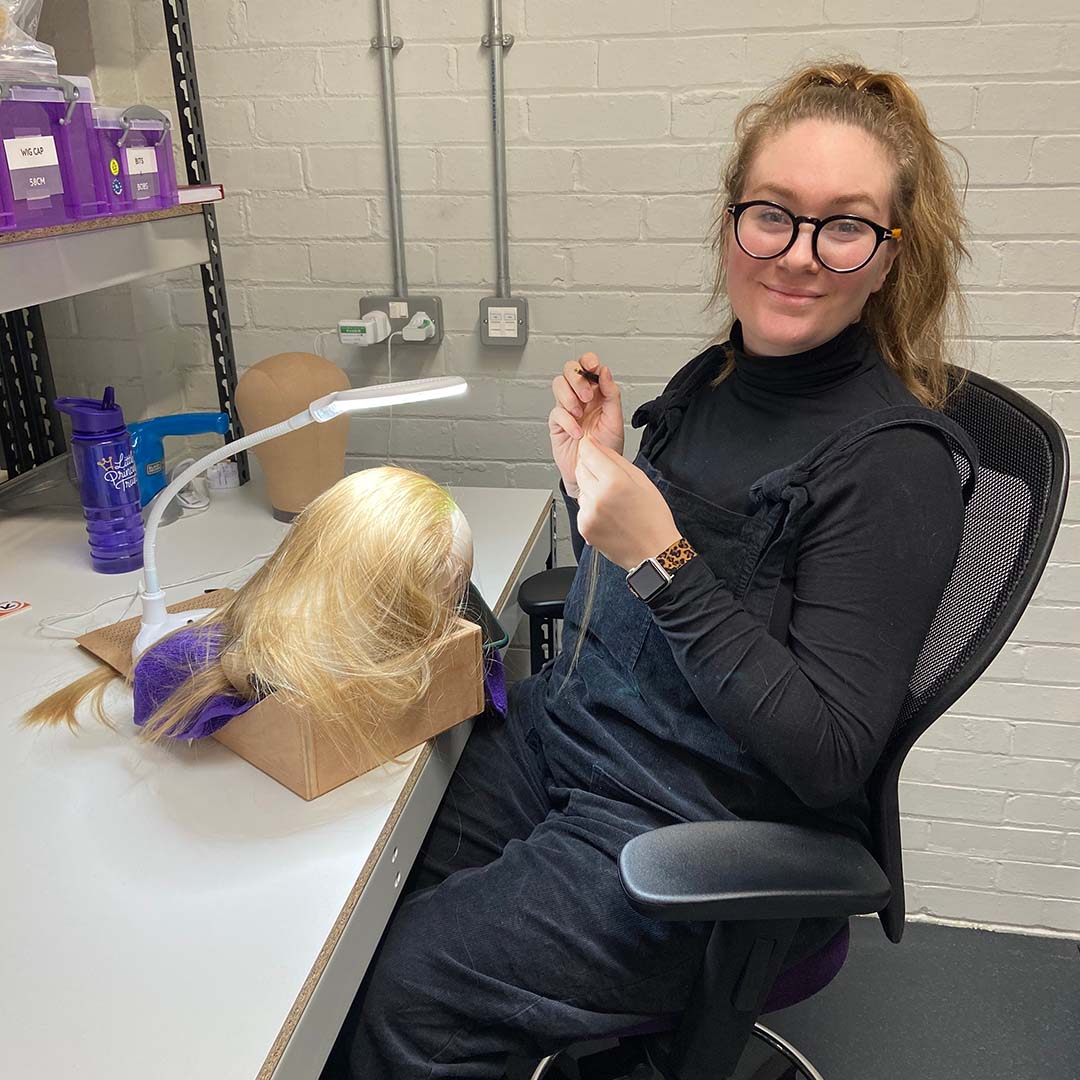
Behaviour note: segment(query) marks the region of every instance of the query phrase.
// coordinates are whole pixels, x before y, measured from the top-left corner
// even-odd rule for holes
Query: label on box
[[[132,198],[136,200],[154,197],[158,195],[157,155],[154,149],[149,147],[129,147],[125,149],[127,170],[130,180]]]
[[[0,618],[15,614],[21,611],[28,610],[31,606],[28,602],[15,600],[0,600]]]
[[[31,136],[4,139],[4,148],[10,176],[14,200],[40,199],[63,193],[63,185],[53,136]]]

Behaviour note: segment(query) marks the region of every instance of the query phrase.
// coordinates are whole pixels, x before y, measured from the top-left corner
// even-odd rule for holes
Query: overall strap
[[[920,405],[904,405],[878,410],[838,430],[796,465],[770,474],[754,485],[761,495],[767,492],[778,495],[771,489],[793,483],[802,484],[813,469],[820,466],[824,459],[843,453],[865,438],[878,431],[905,425],[927,426],[942,432],[954,447],[959,447],[969,464],[968,474],[962,484],[963,502],[967,504],[975,487],[979,466],[978,451],[967,432],[956,422],[940,413]],[[786,644],[793,602],[795,567],[801,521],[791,533],[769,622],[769,634]]]
[[[661,395],[639,406],[631,416],[631,427],[636,428],[656,424],[658,429],[664,426],[660,422],[675,409],[685,409],[694,393],[717,374],[725,356],[724,345],[713,345],[703,351],[676,372]],[[647,446],[644,436],[640,448],[652,456],[654,438]]]
[[[868,422],[865,428],[850,431],[846,428],[837,433],[843,436],[828,453],[842,453],[861,440],[878,431],[893,427],[911,425],[924,426],[936,429],[946,436],[953,447],[960,449],[969,464],[969,472],[962,485],[963,498],[966,505],[974,489],[979,467],[979,456],[977,448],[963,427],[954,420],[939,412],[920,405],[901,405],[876,411],[862,419]]]

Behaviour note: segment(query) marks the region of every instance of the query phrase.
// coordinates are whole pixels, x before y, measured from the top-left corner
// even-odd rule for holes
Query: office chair
[[[578,1044],[539,1063],[532,1078],[587,1077],[684,1080],[823,1080],[810,1062],[785,1040],[756,1022],[758,1016],[796,1004],[824,988],[840,970],[848,950],[847,926],[817,952],[785,968],[789,944],[802,919],[877,913],[888,939],[897,944],[903,935],[905,911],[897,780],[907,753],[922,733],[975,682],[1006,642],[1032,596],[1047,561],[1062,518],[1068,479],[1068,445],[1056,421],[1027,399],[988,377],[970,371],[943,411],[968,432],[980,455],[979,477],[966,509],[963,537],[956,564],[918,658],[896,726],[867,787],[873,816],[870,850],[849,838],[800,827],[764,822],[694,822],[660,828],[629,841],[620,854],[619,869],[625,893],[636,910],[664,920],[698,920],[715,922],[701,971],[687,1010],[622,1033],[598,1051],[597,1044]],[[560,618],[574,568],[556,568],[528,578],[519,589],[519,605],[529,617],[534,669],[554,652],[554,621]],[[954,388],[961,369],[951,368]]]

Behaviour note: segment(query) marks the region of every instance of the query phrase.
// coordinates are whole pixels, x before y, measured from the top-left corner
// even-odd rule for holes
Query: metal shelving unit
[[[0,240],[0,458],[12,478],[66,451],[63,430],[52,404],[55,390],[38,304],[188,265],[200,265],[219,406],[231,419],[230,442],[244,434],[235,407],[236,366],[214,205],[201,206],[202,229],[193,222],[200,209],[182,206],[170,211],[95,221],[9,237],[7,246]],[[200,185],[211,181],[197,80],[187,0],[162,0],[187,182]],[[241,483],[250,478],[246,454],[237,456]]]

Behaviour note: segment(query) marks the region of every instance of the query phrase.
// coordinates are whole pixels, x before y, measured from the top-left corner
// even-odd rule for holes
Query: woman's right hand
[[[577,499],[578,491],[575,477],[578,453],[578,442],[585,433],[621,455],[624,441],[623,416],[620,392],[609,368],[601,365],[595,354],[587,352],[577,360],[566,362],[562,373],[553,380],[552,387],[556,403],[549,415],[548,422],[553,456],[568,494]],[[577,372],[578,368],[599,373],[600,383],[594,384]]]

